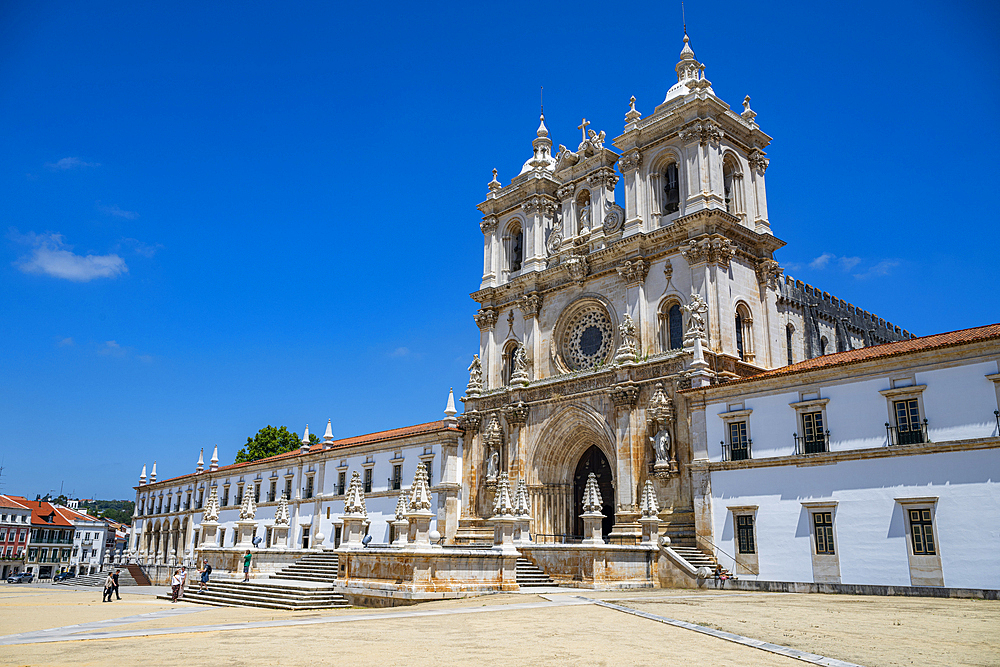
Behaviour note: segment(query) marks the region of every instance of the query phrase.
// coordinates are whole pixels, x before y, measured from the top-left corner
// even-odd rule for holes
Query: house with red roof
[[[0,579],[4,579],[24,569],[31,523],[31,511],[26,502],[20,502],[13,497],[0,494]]]

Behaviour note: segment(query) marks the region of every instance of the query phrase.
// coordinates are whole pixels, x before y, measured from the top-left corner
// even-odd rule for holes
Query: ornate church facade
[[[770,137],[761,130],[747,96],[739,114],[716,96],[685,35],[674,84],[649,116],[643,117],[632,98],[622,134],[612,140],[581,122],[581,142],[575,151],[561,144],[555,152],[542,115],[530,157],[509,184],[499,183],[496,171],[481,205],[485,263],[480,288],[471,295],[480,306],[475,318],[481,334],[465,397],[462,508],[458,542],[484,537],[498,474],[528,481],[535,533],[554,542],[580,533],[581,497],[589,473],[596,473],[604,500],[605,533],[627,544],[640,533],[640,495],[647,479],[653,481],[667,531],[674,539],[694,537],[697,523],[690,466],[703,424],[692,423],[683,389],[717,384],[825,354],[911,338],[909,333],[855,306],[784,275],[773,253],[785,244],[771,232],[765,184]]]

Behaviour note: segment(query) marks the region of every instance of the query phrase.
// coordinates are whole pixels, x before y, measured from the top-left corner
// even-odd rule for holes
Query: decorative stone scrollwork
[[[480,225],[481,230],[484,235],[492,234],[498,226],[498,217],[493,215],[489,215],[484,217]]]
[[[766,153],[757,148],[753,148],[748,155],[748,162],[751,168],[757,170],[762,176],[765,172],[769,164],[769,159],[765,157]]]
[[[664,275],[667,283],[669,283],[672,277],[673,270],[671,261],[668,258],[665,262],[663,272],[664,270]]]
[[[736,247],[730,240],[720,236],[705,236],[699,239],[690,239],[686,245],[681,247],[680,254],[692,265],[700,262],[715,263],[724,268],[728,268],[731,259],[736,253]]]
[[[571,370],[587,370],[600,363],[604,363],[612,350],[614,335],[613,325],[605,309],[596,304],[577,311],[567,324],[561,337],[560,348],[562,357]]]
[[[588,272],[588,268],[587,257],[575,255],[566,259],[565,265],[572,280],[582,283]]]
[[[459,425],[466,433],[471,435],[478,431],[482,420],[482,416],[480,412],[473,410],[467,410],[458,417]]]
[[[654,459],[653,475],[657,477],[668,477],[677,473],[677,463],[672,443],[671,430],[674,424],[675,418],[674,408],[672,399],[664,392],[662,383],[657,383],[652,397],[646,410],[647,426],[651,434],[649,438],[653,449]]]
[[[629,314],[625,313],[622,321],[619,326],[619,330],[621,337],[621,343],[615,357],[615,364],[622,364],[635,363],[638,358],[638,350],[637,331],[634,323]]]
[[[610,169],[604,169],[602,168],[588,177],[588,182],[592,188],[604,187],[612,191],[618,182],[618,176]]]
[[[637,170],[642,165],[642,155],[639,150],[635,149],[621,156],[618,162],[619,169],[623,174],[629,171]]]
[[[696,338],[707,342],[706,333],[708,306],[704,299],[698,294],[693,292],[691,296],[691,300],[690,304],[682,305],[680,309],[689,315],[689,323],[684,338],[684,346],[687,347],[694,344]]]
[[[615,203],[607,200],[604,205],[606,210],[602,224],[604,232],[608,234],[616,232],[620,230],[624,221],[624,209]]]
[[[566,146],[560,144],[558,151],[555,157],[556,163],[555,168],[557,171],[577,163],[579,160],[580,156],[567,148]]]
[[[529,215],[537,213],[546,213],[554,210],[552,202],[546,198],[538,195],[534,195],[526,199],[521,203],[521,207],[524,212]]]
[[[557,190],[557,196],[560,201],[565,200],[569,198],[574,194],[575,190],[575,184],[569,184],[561,187]]]
[[[500,409],[502,413],[509,424],[519,426],[524,425],[527,421],[529,410],[529,406],[522,401],[518,401],[518,403],[509,405]]]
[[[680,132],[681,138],[697,140],[702,146],[710,143],[717,146],[724,136],[724,132],[718,124],[711,120],[699,120],[689,125]]]
[[[542,303],[542,296],[536,292],[532,292],[521,297],[516,301],[518,306],[526,318],[532,318],[537,316],[540,310]]]
[[[614,386],[608,389],[614,403],[617,408],[631,408],[636,404],[640,391],[639,385],[630,381],[628,381]]]
[[[626,260],[617,270],[618,274],[624,279],[627,284],[640,283],[644,283],[650,264],[640,257],[632,260]]]
[[[492,329],[497,320],[498,314],[495,308],[481,308],[474,316],[477,325],[481,330]]]
[[[783,271],[778,262],[772,259],[763,259],[758,262],[755,268],[759,284],[775,289],[779,279]]]
[[[557,211],[555,215],[555,221],[546,243],[546,249],[549,255],[555,255],[561,248],[563,239],[562,235],[563,221],[563,217],[561,212]]]
[[[476,354],[468,370],[470,374],[469,382],[467,386],[466,395],[469,397],[475,397],[480,395],[483,387],[482,380],[483,378],[482,373],[481,362],[478,354]]]

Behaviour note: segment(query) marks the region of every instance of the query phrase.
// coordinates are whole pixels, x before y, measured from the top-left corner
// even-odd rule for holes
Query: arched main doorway
[[[583,513],[582,504],[582,499],[585,487],[590,474],[594,472],[596,476],[603,504],[602,512],[605,516],[602,522],[602,532],[605,536],[610,533],[615,522],[614,503],[614,497],[612,469],[606,457],[599,447],[592,445],[582,455],[577,465],[574,477],[574,535],[583,535],[583,522],[579,515]]]

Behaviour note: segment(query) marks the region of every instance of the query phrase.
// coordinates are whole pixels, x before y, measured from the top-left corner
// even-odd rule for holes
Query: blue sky
[[[267,424],[322,431],[329,417],[338,437],[440,419],[449,387],[465,388],[467,366],[479,343],[469,293],[478,288],[483,263],[478,211],[494,166],[506,184],[530,155],[543,84],[547,123],[555,143],[574,144],[583,115],[612,138],[621,132],[630,94],[647,116],[672,84],[681,41],[680,10],[669,3],[618,9],[608,3],[440,5],[384,4],[296,3],[108,3],[5,2],[0,7],[0,291],[0,450],[3,492],[33,495],[62,487],[79,496],[130,498],[141,467],[157,459],[161,478],[192,471],[200,448],[218,444],[225,464],[248,437]],[[991,2],[747,3],[726,1],[686,6],[691,42],[717,94],[737,109],[747,93],[763,130],[773,136],[767,180],[771,229],[789,245],[777,253],[787,272],[922,335],[998,321],[996,187],[1000,7]]]

